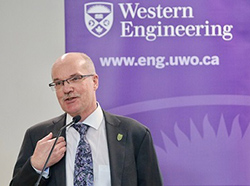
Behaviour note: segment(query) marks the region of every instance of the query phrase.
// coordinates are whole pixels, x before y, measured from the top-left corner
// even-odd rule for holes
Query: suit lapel
[[[125,148],[126,144],[127,132],[120,124],[120,120],[116,117],[111,115],[108,113],[104,111],[105,121],[106,126],[107,140],[109,152],[110,165],[111,175],[111,185],[113,185],[117,186],[121,185],[123,166],[124,168]]]
[[[55,181],[55,185],[66,186],[66,171],[65,164],[66,162],[65,155],[59,162],[52,167],[51,168],[51,176],[53,176]],[[54,138],[55,137],[57,136],[60,129],[62,127],[66,124],[66,114],[62,114],[58,119],[53,121],[54,124],[52,130]],[[66,140],[66,135],[65,130],[63,130],[62,135]]]

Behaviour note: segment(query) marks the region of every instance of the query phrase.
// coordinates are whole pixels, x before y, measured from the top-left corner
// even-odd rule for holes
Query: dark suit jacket
[[[150,132],[147,128],[131,118],[113,115],[104,111],[105,122],[107,134],[111,174],[111,182],[112,186],[159,186],[163,185],[153,144]],[[22,145],[14,170],[12,179],[10,185],[13,186],[33,186],[35,183],[39,176],[30,164],[30,158],[35,148],[37,142],[51,131],[55,136],[63,125],[64,126],[66,122],[65,118],[66,114],[60,116],[33,126],[27,130]],[[39,185],[56,186],[66,186],[65,157],[54,165],[50,167],[50,177],[46,181],[43,177]],[[117,138],[117,134],[122,134],[123,138],[119,141]],[[62,135],[65,137],[65,131]]]

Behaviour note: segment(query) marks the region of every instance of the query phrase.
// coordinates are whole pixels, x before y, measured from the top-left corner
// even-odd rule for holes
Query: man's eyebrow
[[[69,79],[70,78],[73,77],[77,75],[81,75],[77,73],[74,74],[70,75]],[[62,79],[56,78],[54,78],[53,81],[58,81]],[[67,77],[67,79],[68,79],[68,78]]]
[[[53,81],[58,81],[60,79],[58,78],[54,78]]]

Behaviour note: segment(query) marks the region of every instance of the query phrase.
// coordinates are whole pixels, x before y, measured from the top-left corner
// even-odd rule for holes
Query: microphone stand
[[[39,184],[41,180],[43,174],[45,170],[49,160],[54,149],[59,137],[60,137],[60,136],[62,132],[65,128],[74,124],[78,122],[79,120],[80,122],[81,117],[78,115],[74,117],[72,122],[71,122],[68,124],[64,126],[60,129],[58,134],[53,145],[47,158],[44,165],[42,170],[36,183],[35,182],[35,186],[39,186]]]

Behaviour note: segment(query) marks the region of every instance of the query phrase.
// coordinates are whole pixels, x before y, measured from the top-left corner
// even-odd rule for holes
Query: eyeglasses
[[[50,86],[52,90],[57,90],[61,89],[64,85],[65,81],[66,82],[69,84],[73,84],[79,82],[81,80],[91,76],[94,76],[94,74],[91,74],[87,75],[76,75],[67,79],[63,80],[56,80],[53,82],[49,84],[49,88]]]

